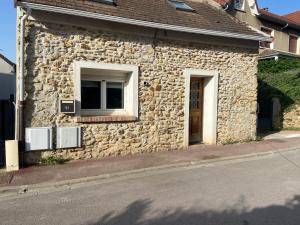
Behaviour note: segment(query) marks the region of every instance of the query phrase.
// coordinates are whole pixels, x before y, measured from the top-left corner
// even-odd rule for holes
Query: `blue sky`
[[[15,44],[16,40],[15,36],[16,28],[16,13],[15,9],[13,5],[13,0],[0,0],[0,32],[1,30],[0,37],[0,50],[1,54],[3,54],[8,58],[14,62],[15,62],[16,49]],[[283,1],[277,0],[258,0],[259,5],[261,8],[268,7],[270,11],[281,15],[300,10],[300,0],[287,0]]]

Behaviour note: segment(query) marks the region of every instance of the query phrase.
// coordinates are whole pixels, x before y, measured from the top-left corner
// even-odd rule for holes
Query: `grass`
[[[260,142],[258,141],[263,141],[264,139],[265,138],[261,135],[257,135],[256,138],[257,139],[254,141]]]
[[[61,157],[51,156],[50,157],[42,158],[39,163],[41,165],[60,165],[64,164],[67,160]]]
[[[281,130],[286,131],[300,131],[300,127],[292,127],[288,128],[284,128]]]

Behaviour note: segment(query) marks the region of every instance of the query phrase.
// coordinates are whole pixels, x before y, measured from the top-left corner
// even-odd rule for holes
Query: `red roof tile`
[[[298,11],[296,11],[296,12],[285,15],[283,17],[292,21],[298,24],[300,24],[300,10]]]

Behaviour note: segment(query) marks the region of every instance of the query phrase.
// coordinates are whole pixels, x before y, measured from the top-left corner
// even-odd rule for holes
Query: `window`
[[[170,3],[177,9],[175,10],[188,11],[193,12],[194,10],[194,9],[190,7],[190,6],[183,2],[170,0]]]
[[[81,80],[81,109],[88,109],[86,110],[92,109],[92,110],[96,109],[100,110],[113,109],[124,109],[124,85],[125,81],[123,82],[111,82],[113,81],[108,82],[104,80],[99,81]],[[106,91],[102,92],[102,87]]]
[[[234,3],[234,7],[235,9],[244,11],[245,5],[245,0],[235,0]]]
[[[261,41],[260,43],[260,47],[264,48],[268,48],[273,49],[274,47],[274,31],[275,30],[264,27],[261,27],[261,31],[268,35],[272,38],[272,42]]]
[[[112,5],[116,5],[116,4],[115,0],[89,0],[91,1],[99,3],[102,3]]]
[[[298,53],[298,37],[293,35],[290,35],[289,38],[289,52],[294,53]]]
[[[138,117],[138,67],[131,65],[107,64],[101,64],[85,62],[76,62],[75,66],[76,88],[76,99],[78,103],[76,107],[76,114],[79,116],[124,115]]]

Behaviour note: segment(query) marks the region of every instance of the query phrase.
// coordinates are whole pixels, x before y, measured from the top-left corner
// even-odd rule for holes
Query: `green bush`
[[[299,69],[300,67],[300,60],[298,59],[281,59],[279,60],[263,60],[259,61],[258,68],[258,70],[259,74],[268,73],[276,74],[279,73],[286,72],[290,70]]]
[[[63,164],[68,160],[63,159],[65,158],[60,157],[50,156],[51,157],[42,158],[40,162],[41,165],[59,165]]]
[[[283,110],[289,110],[292,105],[296,104],[300,104],[300,60],[293,60],[283,59],[278,61],[272,60],[265,60],[259,62],[258,71],[258,98],[261,105],[267,105],[271,101],[272,97],[277,96],[280,98]]]

